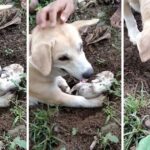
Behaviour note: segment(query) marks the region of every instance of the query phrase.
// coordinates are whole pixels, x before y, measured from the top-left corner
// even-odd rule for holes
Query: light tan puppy
[[[150,1],[148,0],[124,0],[124,16],[126,24],[128,31],[128,33],[130,40],[133,44],[137,44],[141,60],[144,62],[150,59],[150,45],[149,41],[150,37]],[[136,11],[141,13],[143,25],[143,29],[142,32],[139,31],[137,25],[137,23],[134,17],[132,12],[131,7]]]
[[[61,76],[69,74],[78,79],[81,80],[85,78],[89,78],[93,73],[93,69],[91,65],[86,58],[83,50],[83,46],[81,38],[79,34],[79,31],[82,27],[92,25],[98,22],[97,18],[92,20],[84,21],[77,21],[71,24],[57,24],[55,28],[48,27],[44,29],[42,29],[37,26],[34,30],[31,36],[31,45],[30,68],[30,101],[36,100],[44,103],[51,104],[55,104],[72,107],[98,107],[102,105],[102,102],[98,99],[87,99],[81,96],[78,96],[67,94],[69,88],[65,80]]]
[[[143,61],[141,62],[145,62],[149,60],[150,60],[150,0],[140,0],[141,12],[143,25],[143,29],[141,33],[139,33],[139,35],[137,37],[137,44],[141,60]]]

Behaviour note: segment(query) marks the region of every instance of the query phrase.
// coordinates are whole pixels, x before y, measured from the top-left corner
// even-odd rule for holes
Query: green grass
[[[130,147],[134,145],[135,146],[137,146],[138,143],[140,139],[141,139],[149,133],[144,129],[143,124],[143,120],[140,116],[138,112],[139,112],[141,108],[143,108],[147,107],[148,102],[144,95],[142,93],[144,92],[141,92],[141,95],[137,96],[133,96],[129,95],[126,99],[125,97],[125,105],[124,107],[125,111],[124,118],[124,133],[125,131],[124,137],[125,141],[124,142],[124,149],[126,150],[130,150]]]
[[[13,115],[14,117],[13,126],[16,126],[16,124],[21,123],[25,123],[26,113],[25,108],[16,100],[14,103],[14,107],[10,109],[10,111]]]
[[[4,144],[4,148],[7,150],[15,150],[22,149],[22,150],[26,149],[26,141],[21,139],[19,136],[15,137],[15,138],[9,135],[3,135],[5,136],[1,137],[3,140]]]
[[[46,109],[38,109],[32,113],[35,115],[29,120],[33,119],[32,120],[30,124],[30,138],[32,142],[30,143],[33,147],[33,150],[41,150],[54,149],[54,147],[58,146],[59,143],[62,142],[64,143],[61,139],[57,138],[54,131],[55,125],[53,122],[53,120],[54,114],[58,112],[58,108],[57,107],[53,108],[49,108],[49,107]]]

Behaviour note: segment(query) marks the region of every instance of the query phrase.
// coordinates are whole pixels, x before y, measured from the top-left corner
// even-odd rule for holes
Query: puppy
[[[71,95],[66,93],[61,87],[66,87],[63,89],[68,89],[68,86],[64,79],[59,76],[64,76],[68,74],[80,80],[91,77],[93,73],[93,69],[91,65],[88,61],[83,51],[83,44],[79,32],[81,28],[96,24],[100,20],[96,19],[91,20],[83,21],[77,21],[70,24],[64,23],[66,24],[58,24],[53,28],[48,27],[42,30],[39,26],[35,27],[31,36],[31,55],[29,59],[30,64],[29,69],[29,87],[30,99],[32,102],[36,100],[44,103],[51,104],[55,104],[64,106],[75,107],[86,107],[88,108],[93,107],[97,107],[101,106],[101,102],[98,98],[96,99],[87,99],[82,96]]]
[[[137,39],[137,46],[139,51],[140,57],[142,61],[142,62],[146,62],[146,61],[150,60],[150,1],[148,0],[140,0],[141,12],[143,24],[143,28],[142,32],[138,34]]]
[[[150,59],[150,46],[149,42],[150,34],[150,1],[148,0],[124,0],[124,17],[128,31],[128,33],[130,40],[134,45],[136,44],[138,48],[141,60],[144,62]],[[143,25],[143,29],[141,33],[140,32],[138,29],[137,24],[132,12],[131,7],[136,11],[141,13]]]

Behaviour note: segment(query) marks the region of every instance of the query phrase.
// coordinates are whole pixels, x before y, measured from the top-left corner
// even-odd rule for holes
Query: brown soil
[[[106,105],[102,108],[92,109],[86,109],[64,108],[60,108],[52,123],[56,124],[60,129],[60,133],[56,135],[67,144],[64,146],[68,149],[75,150],[87,150],[93,141],[93,137],[97,134],[98,129],[100,129],[105,125],[106,117],[107,117],[104,113],[103,109]],[[120,79],[120,76],[116,75],[121,71],[121,55],[120,57],[121,51],[121,46],[120,30],[112,28],[110,32],[112,37],[108,40],[104,40],[95,44],[89,45],[89,46],[84,43],[84,47],[86,55],[88,59],[91,63],[95,70],[95,74],[100,72],[106,70],[112,71],[117,79]],[[75,20],[96,18],[98,14],[104,13],[105,11],[105,16],[102,17],[99,26],[108,26],[110,29],[110,20],[109,20],[111,16],[118,6],[116,5],[109,5],[99,4],[95,5],[93,4],[84,10],[77,10],[70,18],[71,22]],[[113,107],[117,114],[116,119],[120,121],[121,98],[115,96],[111,94],[108,96],[110,105]],[[115,135],[121,140],[121,130],[118,125],[117,129],[107,132],[111,132]],[[119,144],[113,144],[107,149],[114,150],[121,150],[120,142]],[[69,77],[68,76],[67,80],[70,86],[74,85],[77,81]],[[72,136],[71,131],[73,127],[78,129],[77,135]],[[86,34],[90,33],[92,29],[91,27],[87,33],[83,35],[83,41],[85,41]],[[101,145],[98,143],[94,150],[102,149]],[[30,119],[32,123],[33,112],[32,114],[30,110]],[[55,149],[60,149],[62,145],[61,145]],[[110,120],[109,123],[114,122],[114,120]],[[31,148],[33,143],[31,138]]]
[[[21,24],[17,25],[13,25],[1,30],[0,31],[0,66],[4,67],[13,63],[17,63],[23,65],[24,68],[26,68],[26,20],[25,13],[24,11],[20,11],[22,12]],[[2,136],[9,130],[13,128],[12,126],[13,124],[14,118],[13,114],[10,113],[10,109],[13,108],[13,104],[10,104],[12,105],[8,108],[0,108],[0,136]],[[24,109],[26,107],[24,103],[25,103],[25,94],[19,93],[17,91],[17,96],[21,104],[22,102],[23,104]],[[26,137],[25,133],[23,133],[22,136],[23,139],[27,138]],[[11,53],[7,53],[10,49],[11,51]]]

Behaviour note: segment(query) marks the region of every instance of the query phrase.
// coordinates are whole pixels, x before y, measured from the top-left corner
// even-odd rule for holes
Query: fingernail
[[[61,20],[64,22],[68,21],[66,20],[68,19],[64,16],[61,16]]]

